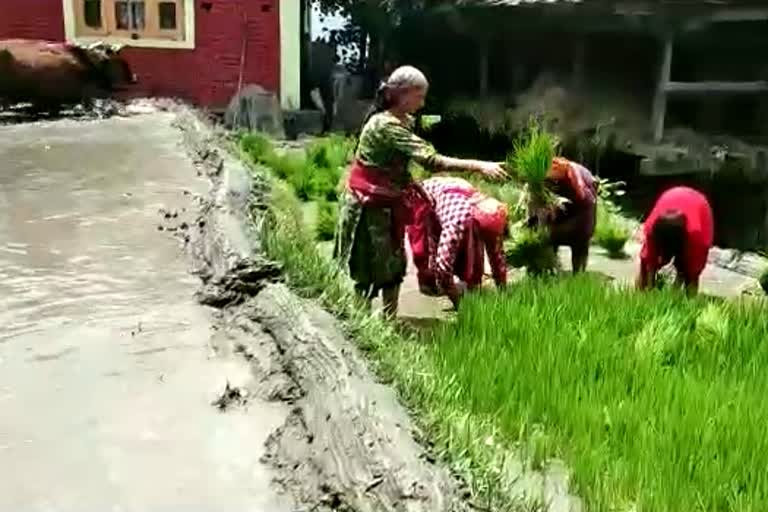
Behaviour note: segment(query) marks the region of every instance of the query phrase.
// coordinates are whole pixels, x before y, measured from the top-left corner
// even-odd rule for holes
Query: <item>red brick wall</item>
[[[257,84],[279,93],[280,65],[279,0],[196,0],[196,50],[175,50],[144,48],[125,48],[125,56],[139,80],[131,95],[165,96],[178,97],[201,105],[214,107],[225,106],[237,89],[240,79],[241,57],[245,41],[246,58],[243,73],[243,84]],[[2,0],[4,16],[0,16],[0,38],[35,38],[59,41],[64,39],[62,0]]]

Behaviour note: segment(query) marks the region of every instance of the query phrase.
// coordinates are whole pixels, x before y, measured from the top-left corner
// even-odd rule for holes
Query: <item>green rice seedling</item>
[[[345,167],[351,160],[355,145],[355,140],[341,135],[334,134],[314,141],[307,147],[307,156],[308,160],[318,167],[328,169],[336,169]]]
[[[313,199],[329,201],[337,201],[339,194],[339,186],[342,174],[342,169],[338,167],[334,168],[324,168],[313,166],[311,170],[311,196]]]
[[[598,179],[598,191],[597,222],[594,237],[594,242],[606,250],[610,258],[620,259],[626,257],[624,247],[631,237],[631,229],[629,221],[623,217],[620,209],[614,201],[617,197],[624,195],[625,182],[614,182],[604,179]]]
[[[266,135],[256,132],[242,134],[239,141],[240,150],[254,163],[263,164],[269,162],[274,156],[274,148],[272,142]]]
[[[296,151],[285,151],[287,152],[277,153],[263,163],[269,166],[279,179],[287,180],[296,179],[294,176],[300,176],[306,173],[307,161],[304,154]]]
[[[333,240],[338,220],[338,207],[337,203],[323,200],[318,203],[317,225],[316,226],[317,239],[320,241],[328,241]]]
[[[661,363],[669,361],[673,358],[674,343],[683,335],[685,326],[681,325],[679,316],[674,312],[669,312],[653,318],[636,334],[634,344],[640,358],[649,358],[657,363]]]
[[[320,200],[326,200],[333,201],[337,199],[338,193],[338,184],[341,173],[340,169],[323,168],[315,165],[302,154],[294,152],[288,152],[274,158],[270,165],[278,177],[287,181],[294,189],[299,199],[303,201]]]
[[[544,228],[528,228],[519,224],[511,230],[511,238],[504,243],[506,259],[509,265],[515,268],[526,268],[529,274],[537,275],[555,272],[559,267],[559,260],[550,241],[548,230]]]
[[[715,303],[709,303],[698,315],[695,322],[695,339],[698,346],[703,349],[720,351],[728,338],[732,328],[730,318],[723,306]]]
[[[354,139],[344,137],[340,135],[333,135],[316,140],[306,150],[308,163],[313,167],[311,175],[312,187],[310,194],[313,198],[334,201],[338,198],[340,190],[340,183],[346,167],[352,157],[355,145]]]
[[[456,321],[428,333],[428,358],[433,361],[430,377],[435,381],[433,403],[445,403],[468,414],[494,417],[497,439],[517,439],[522,431],[530,462],[539,465],[553,452],[571,468],[575,491],[586,500],[588,510],[613,511],[634,503],[636,510],[671,511],[680,510],[761,510],[768,497],[768,475],[763,469],[768,450],[768,439],[764,434],[764,418],[768,416],[768,404],[764,399],[768,384],[762,372],[768,361],[764,340],[768,319],[755,304],[722,302],[714,306],[704,298],[687,299],[681,292],[635,292],[626,288],[605,287],[587,275],[561,280],[525,280],[503,293],[475,293],[463,302]],[[458,393],[444,394],[440,381],[450,381]],[[702,341],[715,332],[719,340],[716,345]]]
[[[524,184],[532,201],[541,203],[545,206],[551,205],[554,201],[553,195],[546,189],[545,182],[547,175],[551,168],[553,158],[556,156],[558,141],[556,137],[547,131],[536,121],[532,120],[527,131],[515,140],[512,153],[507,157],[506,166]]]
[[[294,188],[298,198],[302,201],[308,201],[314,197],[315,193],[315,180],[314,173],[316,168],[306,163],[304,165],[296,167],[286,178],[287,182]]]
[[[655,289],[660,290],[668,290],[676,288],[676,270],[670,265],[668,265],[658,271],[656,275],[656,280],[654,286]]]
[[[598,205],[597,220],[593,241],[606,250],[610,258],[618,259],[626,257],[624,250],[626,244],[631,237],[631,231],[628,224],[623,218],[607,209],[601,204]]]

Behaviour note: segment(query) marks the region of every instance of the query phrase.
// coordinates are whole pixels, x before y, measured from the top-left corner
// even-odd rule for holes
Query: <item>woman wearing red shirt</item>
[[[636,283],[641,290],[655,285],[657,272],[674,258],[678,284],[685,286],[690,293],[697,293],[700,276],[706,265],[709,251],[713,243],[714,233],[714,226],[712,210],[705,196],[696,190],[686,187],[674,187],[663,193],[658,199],[643,226],[644,240],[640,256],[640,272]]]

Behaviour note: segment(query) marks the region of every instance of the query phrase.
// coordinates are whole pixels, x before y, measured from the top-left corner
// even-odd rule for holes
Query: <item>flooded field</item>
[[[211,346],[211,313],[197,304],[193,296],[199,281],[188,273],[189,262],[179,239],[196,216],[193,194],[206,192],[207,182],[196,178],[195,169],[180,146],[172,114],[155,114],[98,121],[64,121],[0,126],[0,402],[0,510],[127,510],[214,509],[276,511],[283,509],[269,488],[270,477],[259,462],[266,436],[286,418],[284,407],[253,402],[249,408],[222,414],[210,406],[228,383],[248,383],[249,367],[238,360],[215,356]]]

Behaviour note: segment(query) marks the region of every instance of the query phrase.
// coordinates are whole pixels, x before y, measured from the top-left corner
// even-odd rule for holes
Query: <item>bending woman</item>
[[[478,191],[466,180],[448,177],[434,177],[421,182],[427,198],[422,200],[422,206],[416,209],[412,224],[408,226],[408,237],[411,247],[420,289],[423,294],[433,296],[446,295],[457,309],[464,289],[471,290],[481,286],[484,274],[486,252],[497,288],[505,288],[507,279],[507,268],[503,250],[503,238],[508,234],[507,213],[506,205]],[[419,198],[413,198],[414,203],[418,202]]]
[[[535,213],[529,220],[529,226],[542,222],[548,226],[551,241],[556,252],[560,245],[571,248],[573,273],[583,272],[586,268],[589,252],[590,242],[595,230],[597,205],[597,182],[589,170],[583,166],[561,157],[555,157],[546,180],[548,188],[555,194],[568,200],[562,207],[543,213]]]
[[[333,255],[341,265],[347,266],[358,294],[369,303],[381,292],[386,315],[396,315],[400,286],[406,273],[405,228],[409,222],[410,206],[404,193],[408,189],[416,188],[408,169],[409,161],[415,161],[426,169],[436,171],[469,171],[479,173],[491,178],[500,179],[507,175],[498,163],[451,158],[439,155],[431,145],[413,133],[413,121],[411,115],[423,107],[428,85],[426,77],[414,67],[406,66],[396,69],[378,90],[373,112],[365,121],[340,205],[340,216]]]
[[[706,266],[709,252],[713,244],[714,236],[714,221],[711,207],[706,197],[699,191],[686,187],[675,187],[667,190],[659,197],[643,225],[644,238],[640,256],[640,270],[637,280],[638,289],[646,289],[655,285],[658,271],[673,260],[677,273],[677,284],[685,288],[690,295],[698,292],[700,277]]]

